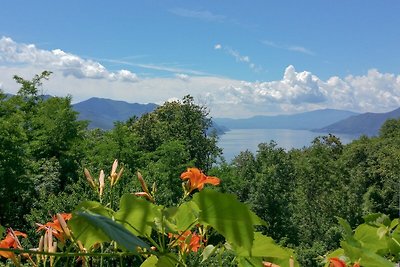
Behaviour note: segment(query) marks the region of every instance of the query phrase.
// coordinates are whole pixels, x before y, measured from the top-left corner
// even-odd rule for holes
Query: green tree
[[[217,135],[206,133],[212,124],[211,118],[208,117],[208,113],[206,108],[195,104],[192,96],[185,96],[182,101],[167,102],[163,105],[159,107],[154,111],[143,116],[132,124],[132,128],[140,138],[139,142],[142,149],[149,152],[153,152],[164,143],[174,140],[181,141],[184,145],[189,154],[190,158],[196,166],[204,170],[208,170],[220,155],[221,151],[217,146]]]
[[[256,159],[257,161],[257,170],[256,178],[251,189],[249,202],[253,211],[264,220],[268,222],[268,226],[265,229],[266,233],[277,240],[287,239],[286,242],[294,243],[296,239],[296,229],[292,222],[292,215],[293,189],[295,184],[294,167],[289,156],[283,148],[278,148],[275,142],[263,143],[259,145]]]

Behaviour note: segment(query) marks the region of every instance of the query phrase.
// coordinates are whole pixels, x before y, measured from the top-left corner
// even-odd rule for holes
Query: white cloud
[[[175,77],[183,81],[189,81],[190,78],[189,75],[181,73],[177,73],[179,74],[175,74]]]
[[[226,17],[222,15],[215,14],[207,10],[201,10],[203,11],[197,10],[193,10],[182,8],[175,8],[168,10],[172,13],[179,16],[184,17],[198,19],[206,21],[222,21],[226,19]]]
[[[144,78],[140,79],[133,73],[128,70],[122,70],[111,72],[97,62],[83,59],[77,56],[58,50],[49,51],[37,49],[34,45],[18,44],[8,38],[1,38],[0,43],[0,86],[6,93],[16,93],[19,87],[12,78],[15,74],[28,79],[46,69],[54,72],[48,81],[44,82],[42,89],[43,93],[60,96],[72,95],[75,103],[94,96],[133,102],[147,103],[151,102],[160,104],[168,100],[180,99],[185,95],[190,94],[207,105],[213,117],[247,117],[255,115],[268,114],[290,113],[323,108],[332,108],[352,110],[362,112],[386,112],[400,107],[400,74],[382,73],[375,69],[371,69],[364,75],[356,76],[350,75],[344,78],[333,76],[324,81],[309,71],[298,71],[292,66],[288,66],[284,71],[281,79],[258,82],[242,81],[209,75],[191,76],[186,72],[175,71],[175,77],[163,78]],[[247,59],[238,53],[238,57],[244,64],[252,64],[251,59]],[[225,48],[221,47],[226,53]]]
[[[129,71],[130,70],[126,70],[122,69],[124,70],[120,70],[116,73],[111,73],[112,77],[115,77],[116,81],[117,80],[129,82],[137,82],[138,80],[138,78],[136,74]]]
[[[214,47],[215,50],[218,50],[222,48],[222,45],[220,44],[216,44]]]
[[[259,72],[263,70],[263,68],[262,67],[257,65],[251,61],[249,56],[245,56],[240,54],[237,50],[235,50],[230,47],[224,46],[224,47],[220,44],[216,44],[214,47],[215,50],[223,50],[229,55],[233,57],[237,62],[246,63],[249,67],[251,69],[256,72]]]
[[[83,59],[75,55],[56,49],[51,51],[39,49],[33,44],[21,44],[14,42],[11,38],[5,37],[0,38],[0,63],[9,64],[27,64],[48,69],[52,71],[59,70],[66,76],[73,76],[80,79],[84,78],[99,79],[106,79],[112,81],[117,79],[122,81],[135,82],[138,80],[135,73],[125,70],[115,73],[109,71],[102,65],[98,62]]]
[[[268,40],[263,40],[262,43],[268,46],[275,48],[287,50],[291,51],[298,52],[309,55],[314,55],[316,54],[312,51],[302,46],[296,45],[279,44]]]

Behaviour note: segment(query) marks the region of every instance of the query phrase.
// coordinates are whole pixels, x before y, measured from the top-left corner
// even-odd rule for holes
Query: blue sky
[[[400,106],[400,15],[400,1],[332,1],[119,1],[26,1],[16,0],[2,2],[0,32],[0,88],[7,92],[15,92],[17,88],[11,77],[16,74],[29,78],[44,69],[54,71],[53,76],[44,86],[44,92],[56,95],[72,95],[75,102],[94,96],[125,100],[129,102],[152,102],[161,103],[166,100],[179,98],[188,93],[210,107],[212,115],[220,117],[244,117],[259,114],[291,113],[321,108],[339,108],[362,112],[367,111],[384,112]]]

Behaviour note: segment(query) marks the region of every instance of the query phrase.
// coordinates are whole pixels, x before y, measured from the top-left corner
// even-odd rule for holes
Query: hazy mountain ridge
[[[79,112],[78,119],[81,120],[86,120],[90,121],[89,128],[112,129],[114,126],[114,122],[119,121],[125,121],[134,116],[140,117],[144,114],[152,111],[159,106],[153,103],[146,104],[132,103],[128,103],[124,101],[119,101],[108,99],[93,97],[89,99],[75,104],[74,103],[73,107],[75,111]]]
[[[88,120],[90,129],[99,128],[105,130],[113,129],[115,121],[120,121],[124,122],[133,116],[141,117],[144,114],[154,111],[159,105],[152,103],[145,104],[135,103],[130,103],[122,101],[93,97],[89,99],[75,104],[74,103],[73,109],[79,113],[78,120]],[[229,130],[226,127],[219,125],[213,121],[212,128],[208,129],[210,134],[214,129],[219,135]]]
[[[242,119],[216,118],[214,119],[218,124],[223,125],[231,129],[281,129],[304,130],[308,130],[325,127],[326,126],[352,116],[360,114],[351,111],[331,109],[322,109],[308,112],[300,113],[289,115],[261,116],[255,116],[250,118]]]
[[[379,134],[379,130],[386,120],[391,119],[395,119],[400,118],[400,107],[394,110],[386,113],[365,113],[353,116],[321,128],[315,129],[312,131],[319,132],[324,132],[339,133],[348,134],[361,135],[374,136]]]

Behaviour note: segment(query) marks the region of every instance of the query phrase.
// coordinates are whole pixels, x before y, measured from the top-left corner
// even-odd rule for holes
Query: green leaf
[[[237,257],[238,265],[238,267],[257,267],[262,266],[262,259],[258,258],[244,257]]]
[[[349,244],[345,242],[341,242],[341,246],[342,246],[345,252],[346,256],[347,256],[354,262],[358,261],[362,267],[394,267],[394,263],[391,262],[381,256],[370,251],[364,248],[360,248],[354,247]]]
[[[252,247],[254,236],[254,225],[262,222],[246,205],[238,201],[234,195],[221,193],[211,190],[204,190],[194,195],[193,200],[198,206],[200,210],[199,219],[200,223],[207,223],[217,230],[220,234],[224,235],[227,240],[239,247],[243,247],[250,253]]]
[[[151,267],[156,266],[158,262],[158,258],[154,255],[152,255],[146,259],[140,266],[141,267]]]
[[[217,248],[213,245],[209,244],[211,245],[206,246],[203,251],[202,254],[202,261],[201,261],[202,263],[208,259],[215,251]]]
[[[0,226],[0,237],[3,236],[4,232],[5,234],[6,229],[1,225]]]
[[[166,254],[160,257],[159,258],[157,264],[154,266],[161,267],[175,267],[178,262],[179,262],[175,255],[171,253],[167,254]]]
[[[356,228],[355,231],[354,238],[360,242],[362,247],[372,251],[372,252],[376,252],[379,250],[388,248],[387,247],[387,242],[386,238],[379,238],[378,233],[378,228],[366,224],[362,224]]]
[[[392,255],[397,255],[398,260],[400,256],[400,237],[398,240],[393,237],[389,239],[388,244],[389,250]]]
[[[130,232],[121,225],[109,218],[101,215],[80,212],[76,212],[74,216],[83,220],[83,223],[92,226],[96,231],[86,231],[81,234],[85,236],[94,234],[102,233],[101,237],[108,239],[103,241],[113,240],[122,248],[127,251],[132,252],[137,252],[136,248],[139,247],[150,249],[149,245]]]
[[[395,218],[397,219],[392,220],[390,227],[390,230],[393,230],[396,226],[400,225],[399,224],[400,219],[399,218]]]
[[[126,194],[121,197],[120,204],[120,208],[114,215],[116,220],[121,222],[126,228],[134,234],[140,236],[150,236],[154,223],[155,217],[161,217],[161,214],[157,206],[148,201],[144,199],[139,198],[131,194]]]
[[[114,212],[110,209],[103,206],[100,203],[92,201],[84,201],[78,205],[73,213],[72,219],[68,221],[68,225],[71,229],[75,237],[82,242],[84,247],[87,249],[91,248],[94,244],[98,243],[111,241],[105,233],[95,226],[87,222],[85,218],[76,214],[83,211],[95,213],[106,217],[111,218]]]
[[[380,240],[381,239],[389,232],[389,230],[386,226],[382,226],[377,229],[377,234]]]
[[[172,223],[174,225],[173,229],[175,232],[178,231],[184,231],[190,229],[195,223],[198,219],[200,211],[198,207],[194,202],[190,201],[182,204],[178,207],[172,207],[165,210],[164,214],[166,215],[168,222]]]
[[[339,224],[341,225],[345,232],[346,237],[344,238],[346,238],[353,235],[353,233],[352,229],[350,225],[345,219],[338,217],[336,217],[338,221]]]
[[[113,216],[114,212],[113,210],[104,206],[100,203],[95,201],[83,201],[78,205],[76,206],[75,211],[88,211],[111,218]]]
[[[390,218],[387,215],[379,213],[372,213],[374,214],[370,214],[363,216],[365,223],[372,224],[378,226],[381,224],[385,225],[386,226],[390,226],[391,222]]]
[[[292,250],[283,248],[276,244],[273,239],[267,236],[263,235],[259,232],[254,232],[254,240],[252,249],[250,255],[245,249],[241,248],[237,248],[236,251],[238,256],[247,257],[251,257],[268,258],[268,260],[274,263],[278,264],[282,266],[289,266],[289,258],[295,254]],[[299,265],[296,263],[297,267]]]

